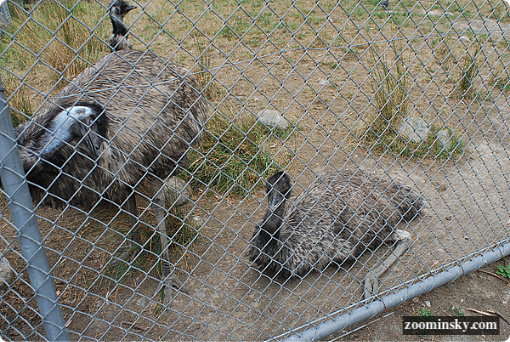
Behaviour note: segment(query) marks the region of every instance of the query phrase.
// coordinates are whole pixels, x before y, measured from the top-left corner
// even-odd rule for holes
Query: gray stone
[[[430,126],[427,121],[421,118],[413,117],[408,117],[403,119],[405,120],[402,124],[399,130],[399,134],[407,140],[409,140],[418,143],[422,142],[427,139],[427,137],[430,132]]]
[[[445,149],[449,150],[452,144],[451,135],[451,134],[449,130],[447,129],[442,129],[442,130],[438,132],[436,136],[437,136],[438,141],[442,144]]]
[[[186,204],[189,200],[191,196],[191,192],[189,188],[188,183],[182,179],[178,177],[170,177],[165,184],[165,191],[166,201],[172,205],[182,205]]]
[[[259,113],[257,117],[258,117],[259,122],[269,127],[275,127],[280,129],[285,130],[287,129],[289,124],[288,122],[278,111],[274,110],[264,110]]]
[[[5,258],[1,258],[0,263],[0,292],[2,292],[8,289],[10,284],[14,281],[16,275],[15,272],[10,265],[9,261]]]
[[[0,27],[6,27],[12,25],[12,19],[10,15],[8,7],[7,2],[3,2],[0,6]]]
[[[427,139],[427,137],[431,132],[430,126],[427,121],[421,118],[410,117],[405,119],[405,122],[401,126],[399,130],[399,135],[407,140],[419,143]],[[452,144],[452,136],[451,132],[446,128],[444,128],[435,134],[436,138],[443,146],[447,150],[451,148]]]
[[[136,300],[136,305],[140,308],[144,309],[148,307],[147,299],[143,297],[141,297]]]

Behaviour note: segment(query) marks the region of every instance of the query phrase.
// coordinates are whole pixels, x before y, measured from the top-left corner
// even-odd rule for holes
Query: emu
[[[396,183],[388,178],[369,178],[361,170],[356,171],[328,172],[318,178],[288,207],[286,203],[290,197],[292,184],[290,176],[282,172],[276,173],[267,180],[266,187],[268,207],[264,220],[257,227],[253,235],[248,253],[249,259],[269,272],[287,277],[303,277],[313,269],[320,271],[333,262],[341,263],[348,260],[356,259],[368,249],[377,247],[386,241],[397,243],[394,253],[380,266],[365,278],[365,294],[367,298],[378,289],[377,279],[407,250],[410,237],[409,233],[395,228],[399,222],[412,220],[419,214],[425,203],[424,199],[412,192],[410,188]]]
[[[387,11],[388,9],[389,4],[389,0],[385,0],[381,2],[378,5]]]
[[[207,117],[208,106],[200,86],[188,70],[179,65],[161,58],[149,51],[121,50],[108,55],[83,71],[61,90],[58,95],[28,121],[15,128],[21,157],[34,201],[55,207],[63,207],[67,205],[90,208],[103,199],[121,206],[127,203],[131,219],[130,239],[137,249],[141,246],[140,235],[136,225],[138,216],[135,198],[135,189],[140,189],[145,180],[152,185],[151,201],[161,239],[165,283],[187,292],[186,288],[171,271],[168,252],[168,239],[165,226],[165,198],[162,188],[164,181],[186,166],[186,155],[191,145],[201,142],[203,127]]]
[[[129,50],[133,47],[127,38],[128,32],[128,27],[124,24],[123,20],[126,14],[137,7],[129,4],[123,0],[114,0],[110,6],[109,12],[110,18],[112,25],[112,34],[108,40],[111,51]]]

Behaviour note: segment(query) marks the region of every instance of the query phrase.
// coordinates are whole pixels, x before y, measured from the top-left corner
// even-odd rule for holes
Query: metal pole
[[[19,242],[23,256],[27,263],[27,268],[31,284],[35,292],[37,303],[49,341],[69,341],[68,335],[65,329],[65,322],[59,305],[51,272],[42,243],[41,235],[34,214],[33,204],[20,157],[5,95],[3,85],[0,78],[0,175],[3,188],[9,199],[9,207],[13,223],[17,230]]]
[[[370,318],[384,311],[399,305],[408,300],[425,293],[435,288],[482,267],[501,258],[510,254],[510,243],[507,243],[502,246],[481,255],[473,258],[457,266],[453,267],[434,276],[426,279],[394,294],[386,296],[381,299],[342,315],[315,327],[289,337],[283,341],[312,341],[321,339],[329,335],[339,331],[346,327]]]

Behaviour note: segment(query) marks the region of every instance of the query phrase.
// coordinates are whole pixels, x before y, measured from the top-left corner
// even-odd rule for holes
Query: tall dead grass
[[[77,4],[71,0],[61,0],[60,2],[48,1],[42,1],[26,9],[12,3],[10,7],[13,24],[2,38],[0,45],[1,56],[0,62],[4,68],[2,75],[8,95],[9,103],[15,112],[31,115],[47,93],[58,91],[88,66],[96,61],[103,55],[108,52],[108,48],[103,40],[106,35],[108,22],[102,23],[106,17],[105,8],[96,3],[90,2],[81,2]],[[20,116],[15,120],[22,120]]]

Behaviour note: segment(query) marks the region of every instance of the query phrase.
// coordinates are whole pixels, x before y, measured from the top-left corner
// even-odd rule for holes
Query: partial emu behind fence
[[[0,197],[0,332],[8,340],[62,339],[81,340],[254,340],[293,338],[320,339],[509,254],[509,133],[508,120],[510,15],[503,1],[401,1],[397,2],[291,1],[92,1],[48,0],[32,2],[8,1],[1,6],[0,73],[6,100],[0,99],[0,170],[2,190]]]

